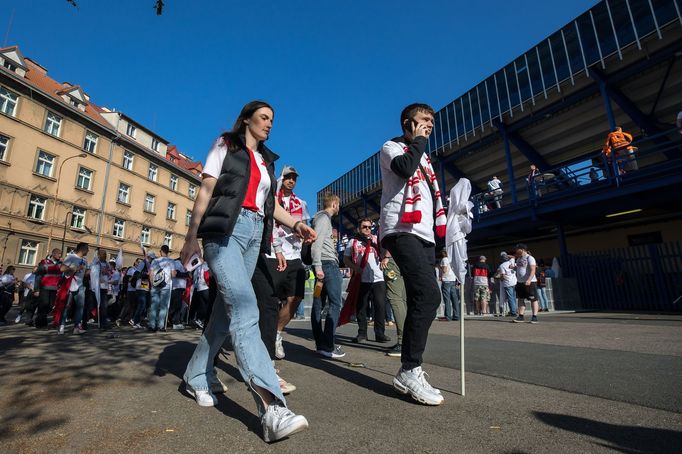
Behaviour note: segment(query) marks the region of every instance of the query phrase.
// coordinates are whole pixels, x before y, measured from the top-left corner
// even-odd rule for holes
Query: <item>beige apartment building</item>
[[[105,248],[112,257],[122,248],[126,265],[141,255],[140,242],[157,251],[165,243],[177,254],[183,244],[194,200],[200,185],[201,164],[192,162],[165,139],[126,115],[94,104],[82,87],[66,82],[60,83],[50,78],[45,68],[22,55],[18,47],[0,48],[0,244],[3,265],[16,264],[19,276],[40,261],[55,247],[68,251],[81,241],[90,243],[93,256],[95,247]]]

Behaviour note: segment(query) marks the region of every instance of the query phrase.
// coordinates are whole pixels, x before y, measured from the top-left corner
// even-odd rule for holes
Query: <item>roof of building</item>
[[[199,161],[193,161],[183,154],[177,150],[176,145],[169,144],[167,150],[166,155],[166,159],[172,162],[180,167],[193,173],[199,176],[203,170],[203,164]]]

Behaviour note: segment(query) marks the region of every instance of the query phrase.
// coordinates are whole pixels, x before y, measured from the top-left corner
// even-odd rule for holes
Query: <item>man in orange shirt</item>
[[[628,171],[637,170],[637,164],[634,157],[634,151],[637,149],[631,145],[633,139],[631,134],[622,131],[622,127],[618,126],[608,134],[602,152],[606,157],[608,162],[611,163],[612,155],[615,155],[616,157],[627,156],[624,160],[620,160],[618,164],[620,174],[624,174]]]

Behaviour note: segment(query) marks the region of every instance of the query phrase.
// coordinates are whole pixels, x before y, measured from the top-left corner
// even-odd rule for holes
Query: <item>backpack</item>
[[[165,275],[163,268],[162,268],[155,272],[155,273],[153,277],[152,284],[154,288],[160,289],[165,287],[166,286]]]

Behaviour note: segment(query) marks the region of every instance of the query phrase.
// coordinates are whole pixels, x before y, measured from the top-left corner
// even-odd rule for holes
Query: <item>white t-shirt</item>
[[[120,291],[121,274],[119,270],[114,269],[110,281],[112,294],[114,295],[118,295]]]
[[[187,284],[186,278],[182,277],[174,277],[172,280],[172,288],[174,289],[178,288],[185,289]],[[175,260],[174,263],[175,269],[178,273],[182,273],[187,272],[185,268],[179,260]]]
[[[443,267],[447,267],[447,272],[443,273],[442,274],[442,281],[447,282],[453,282],[457,280],[456,276],[450,265],[450,261],[447,257],[443,257],[440,262],[440,266]]]
[[[205,163],[203,170],[203,174],[215,178],[220,176],[224,160],[228,150],[223,138],[219,137],[209,151]],[[256,151],[252,151],[255,161],[260,172],[260,179],[256,194],[256,204],[259,214],[264,215],[264,206],[271,187],[271,180],[264,160],[260,152]]]
[[[407,182],[391,170],[391,162],[393,158],[404,155],[406,144],[388,141],[383,145],[380,155],[380,164],[382,179],[382,188],[380,226],[381,239],[392,233],[404,232],[413,234],[431,243],[435,243],[433,227],[434,223],[433,212],[433,200],[429,183],[419,168],[418,171],[420,178],[419,183],[413,188],[415,193],[421,194],[422,221],[418,224],[411,224],[399,222],[403,212],[403,201]],[[423,153],[420,163],[422,167],[428,168],[428,163]]]
[[[293,233],[291,229],[287,227],[279,225],[276,230],[275,233],[281,241],[282,252],[286,260],[292,260],[301,259],[302,241],[297,235]],[[302,205],[302,215],[299,220],[299,216],[292,216],[298,220],[305,221],[311,219],[307,209],[307,205],[305,201],[299,199]],[[290,197],[283,197],[282,200],[285,207],[289,207],[290,201]]]
[[[132,292],[130,291],[135,291],[135,285],[133,285],[131,281],[133,276],[136,271],[135,267],[133,266],[132,266],[127,269],[126,274],[129,277],[127,291]]]
[[[533,256],[527,254],[516,259],[516,275],[518,282],[524,283],[527,281],[529,270],[530,272],[530,266],[535,266],[536,262]],[[531,282],[537,282],[537,278],[535,274],[532,275]]]
[[[83,279],[86,271],[88,267],[88,263],[86,257],[81,257],[74,253],[71,253],[64,259],[63,264],[70,268],[77,268],[83,264],[83,269],[75,273],[69,289],[71,291],[77,291],[83,284]]]
[[[24,297],[28,296],[32,289],[34,289],[35,281],[35,277],[34,273],[31,272],[26,274],[25,275],[22,280],[25,285],[24,292]]]
[[[375,250],[373,248],[368,256],[367,266],[362,270],[361,283],[371,283],[380,282],[384,280],[383,272],[380,268],[380,258],[375,254]],[[352,257],[352,252],[358,241],[357,239],[353,239],[349,243],[344,252],[344,256],[348,257]],[[365,247],[360,243],[357,245],[358,251],[356,258],[358,265],[361,265],[365,251]]]
[[[503,287],[513,287],[517,284],[517,280],[516,273],[514,270],[515,263],[513,258],[503,263],[498,267],[498,272],[501,276],[502,283]]]
[[[205,272],[209,270],[207,263],[203,262],[201,265],[196,268],[193,272],[193,284],[196,291],[201,291],[208,290],[209,287],[207,282],[205,281],[204,276]]]
[[[152,282],[154,277],[159,270],[163,270],[164,280],[167,285],[163,288],[168,288],[172,281],[172,272],[175,268],[174,261],[168,257],[161,256],[156,258],[152,261],[151,266],[152,271],[150,274],[150,279]],[[153,287],[153,281],[152,284]]]
[[[99,288],[103,290],[109,290],[110,278],[112,271],[107,262],[101,262],[96,258],[91,267],[91,290],[93,290],[92,286],[97,284],[93,280],[98,279],[99,281]]]
[[[495,178],[493,179],[491,179],[487,184],[488,188],[490,191],[494,191],[500,189],[501,189],[501,182],[499,179]]]

